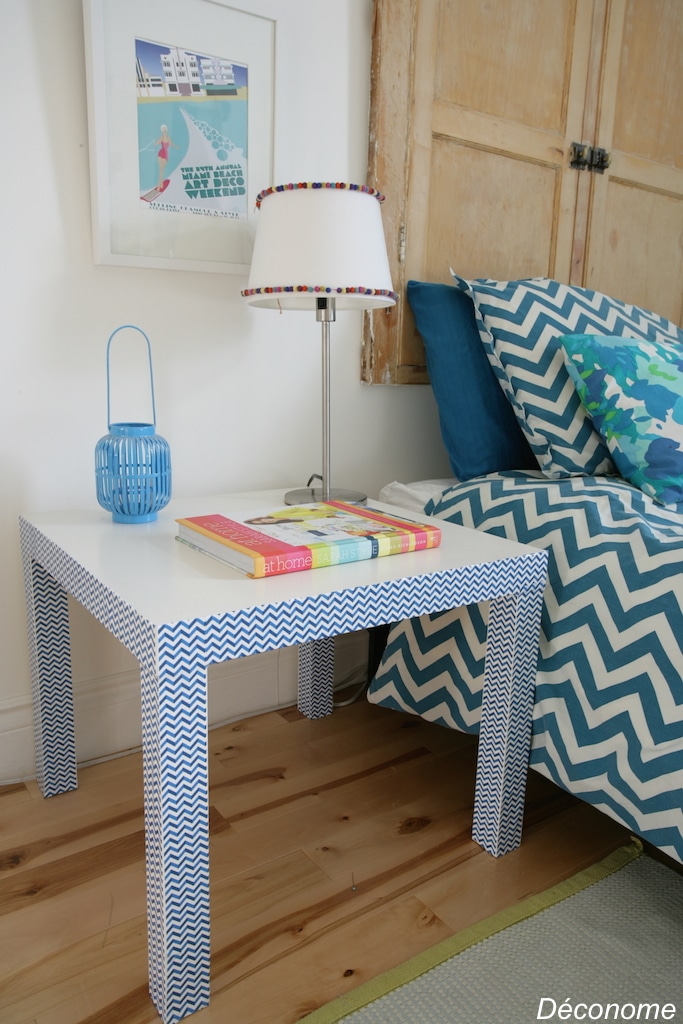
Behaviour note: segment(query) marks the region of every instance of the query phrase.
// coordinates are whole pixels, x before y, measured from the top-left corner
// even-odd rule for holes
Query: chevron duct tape
[[[29,652],[32,686],[37,779],[45,798],[77,788],[74,714],[71,680],[71,668],[67,596],[63,587],[39,565],[26,556],[23,560],[29,634]]]
[[[385,581],[366,587],[350,588],[313,597],[234,611],[205,620],[195,619],[189,622],[159,626],[159,650],[174,659],[177,667],[190,666],[199,661],[206,664],[357,630],[426,612],[434,612],[545,586],[547,554],[542,551],[533,551],[519,558],[504,559],[497,562],[432,573],[428,576]]]
[[[322,639],[301,644],[298,651],[299,663],[298,671],[297,704],[299,711],[310,719],[317,719],[331,714],[333,710],[334,656],[334,637],[328,637]]]
[[[142,716],[145,793],[145,825],[147,849],[147,887],[150,993],[164,1023],[174,1022],[209,1003],[210,932],[207,733],[208,729],[206,672],[198,669],[180,679],[164,657],[160,658],[158,675],[144,667],[142,673]]]
[[[143,748],[150,994],[165,1024],[172,1024],[208,1003],[210,961],[207,712],[206,659],[195,658],[191,666],[174,658],[171,646],[160,651],[157,630],[24,521],[21,526],[29,617],[29,644],[34,675],[36,718],[36,760],[46,797],[76,786],[76,769],[66,593],[71,592],[133,652],[141,663]]]
[[[480,731],[481,755],[477,763],[476,791],[480,795],[475,805],[472,837],[493,855],[500,856],[519,846],[521,839],[535,677],[543,591],[538,589],[515,596],[508,596],[491,602],[489,617]]]

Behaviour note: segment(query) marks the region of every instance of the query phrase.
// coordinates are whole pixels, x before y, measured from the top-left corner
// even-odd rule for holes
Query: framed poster
[[[84,0],[94,262],[117,265],[233,273],[247,273],[253,244],[255,197],[272,180],[275,76],[275,20],[210,0]]]

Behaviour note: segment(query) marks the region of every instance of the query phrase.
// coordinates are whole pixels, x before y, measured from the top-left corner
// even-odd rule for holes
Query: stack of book
[[[219,513],[179,519],[177,539],[228,564],[254,578],[259,578],[436,547],[441,542],[441,529],[436,525],[416,522],[369,507],[331,501],[319,503],[256,511],[231,519]]]

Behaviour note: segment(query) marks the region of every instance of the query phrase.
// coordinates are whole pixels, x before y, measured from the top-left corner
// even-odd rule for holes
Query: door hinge
[[[405,224],[401,224],[399,230],[399,236],[398,251],[399,263],[403,263],[405,261],[406,243],[406,231]]]
[[[602,148],[594,147],[587,144],[573,142],[570,147],[570,167],[581,170],[587,169],[587,170],[602,174],[611,165],[611,154]]]

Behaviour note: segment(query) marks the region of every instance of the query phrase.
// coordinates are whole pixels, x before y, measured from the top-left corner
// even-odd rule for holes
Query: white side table
[[[249,579],[218,562],[175,542],[176,518],[197,514],[283,505],[282,491],[173,501],[150,525],[120,525],[102,510],[43,513],[20,519],[33,684],[37,776],[45,797],[77,787],[67,594],[73,595],[137,657],[141,670],[150,993],[164,1024],[172,1024],[210,1002],[207,669],[211,663],[296,644],[484,600],[491,601],[474,808],[473,838],[494,856],[504,854],[520,843],[542,597],[547,568],[546,552],[444,522],[440,548],[258,580]],[[304,673],[304,686],[317,686],[315,671]],[[308,693],[303,701],[316,703],[318,695]],[[373,503],[400,515],[401,510]]]

